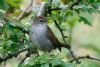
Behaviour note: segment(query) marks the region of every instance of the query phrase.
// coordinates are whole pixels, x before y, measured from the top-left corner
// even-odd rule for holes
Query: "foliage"
[[[20,66],[23,67],[75,67],[75,64],[74,64],[67,62],[61,61],[60,58],[59,58],[55,56],[51,56],[47,54],[43,54],[45,55],[42,55],[38,57],[34,58],[31,60],[30,60],[28,64]]]
[[[0,0],[0,57],[5,57],[12,53],[14,53],[18,51],[27,47],[32,47],[30,41],[28,34],[24,31],[23,33],[23,30],[29,30],[29,26],[32,24],[29,22],[30,20],[32,18],[30,17],[35,15],[34,12],[33,12],[28,15],[24,15],[26,16],[18,21],[16,20],[19,15],[21,11],[20,5],[21,6],[23,5],[19,4],[25,1],[23,0]],[[80,1],[71,8],[67,6],[77,1],[75,0],[67,0],[69,1],[64,3],[64,0],[53,0],[52,5],[49,5],[53,8],[59,7],[62,9],[60,10],[51,11],[51,14],[47,16],[50,23],[52,23],[54,19],[55,20],[56,20],[62,29],[66,29],[68,25],[69,28],[68,28],[71,32],[67,32],[70,34],[68,35],[69,39],[68,41],[72,42],[70,38],[73,36],[71,35],[72,31],[73,27],[79,22],[83,22],[88,25],[92,26],[93,19],[92,14],[95,13],[99,13],[100,11],[100,1],[98,0],[78,0]],[[77,66],[73,63],[66,62],[61,60],[61,58],[55,56],[51,56],[47,54],[44,54],[30,60],[29,60],[27,64],[22,64],[21,67],[75,67]],[[95,63],[93,62],[86,62],[88,63],[87,66],[84,65],[87,63],[83,63],[79,65],[79,67],[88,67],[90,65],[93,67],[91,63]],[[15,14],[17,9],[18,13],[18,15]],[[47,0],[43,0],[47,2],[49,1]],[[63,24],[67,25],[63,27]],[[64,5],[59,5],[62,4]],[[93,49],[95,48],[90,48]],[[98,52],[99,53],[100,49]],[[12,11],[13,9],[13,13]]]

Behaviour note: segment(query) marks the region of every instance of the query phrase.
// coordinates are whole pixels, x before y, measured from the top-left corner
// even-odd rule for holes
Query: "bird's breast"
[[[33,25],[31,28],[30,32],[30,36],[31,40],[35,47],[41,50],[49,51],[50,50],[54,47],[53,46],[49,39],[46,35],[48,33],[47,30],[47,25],[45,24],[35,24],[37,25]]]

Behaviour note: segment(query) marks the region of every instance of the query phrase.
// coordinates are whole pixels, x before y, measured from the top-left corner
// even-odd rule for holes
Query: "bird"
[[[64,44],[59,42],[59,41],[55,35],[54,34],[50,27],[49,27],[47,23],[48,23],[47,19],[43,16],[39,16],[37,17],[36,17],[31,26],[29,36],[30,34],[30,38],[35,48],[46,52],[51,52],[52,49],[54,49],[58,48],[59,50],[60,51],[61,51],[61,47],[70,48],[70,46]]]
[[[58,48],[59,50],[60,51],[61,51],[61,47],[70,48],[70,46],[68,45],[66,45],[62,43],[60,43],[56,36],[54,34],[50,27],[49,27],[47,23],[48,23],[48,21],[46,17],[45,16],[46,11],[45,13],[46,5],[46,3],[42,3],[42,5],[39,12],[37,13],[34,19],[33,21],[32,19],[32,22],[29,33],[30,39],[33,45],[37,50],[41,50],[46,52],[50,52],[54,49]]]

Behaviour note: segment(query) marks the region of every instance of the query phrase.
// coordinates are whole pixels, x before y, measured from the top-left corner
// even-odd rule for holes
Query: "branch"
[[[70,5],[69,8],[69,9],[73,9],[74,6],[79,4],[80,0],[77,0],[77,1]]]
[[[18,65],[18,67],[20,67],[21,64],[25,62],[24,61],[29,57],[25,56],[27,57],[24,57]]]
[[[86,56],[79,57],[75,59],[73,59],[68,62],[72,62],[76,60],[77,59],[77,60],[84,59],[88,59],[95,60],[100,62],[100,59],[94,58],[88,55]]]
[[[18,16],[16,20],[18,21],[27,15],[32,11],[31,8],[33,4],[33,0],[31,0],[31,4],[30,2],[29,6],[26,7],[24,11],[23,9],[23,12]]]
[[[63,40],[66,45],[66,46],[70,46],[70,47],[72,46],[68,45],[65,39],[66,37],[63,32],[63,31],[59,26],[56,20],[54,20],[55,25],[56,25],[60,32],[62,36]],[[76,61],[78,64],[79,62],[74,55],[72,50],[70,49],[72,48],[68,48],[69,51],[71,55]]]
[[[21,61],[18,65],[18,67],[20,67],[21,64],[24,63],[25,60],[33,54],[35,55],[36,53],[36,56],[39,56],[38,51],[35,51],[31,49],[29,49],[27,53],[26,54],[26,55]]]
[[[76,61],[77,64],[82,63],[78,60],[83,59],[89,59],[93,60],[100,61],[100,59],[94,58],[90,56],[89,55],[76,58],[75,55],[74,55],[72,50],[68,48],[68,49],[70,53],[73,58],[73,59],[68,62],[71,62]],[[64,43],[67,44],[66,40],[64,39],[66,38],[63,32],[63,31],[59,26],[56,20],[54,20],[55,24],[59,30],[62,36]]]
[[[0,57],[0,63],[9,59],[16,56],[21,53],[26,51],[30,49],[31,48],[25,48],[25,49],[18,51],[14,53],[7,55],[9,56],[3,57],[5,58]]]
[[[56,20],[54,20],[55,25],[56,25],[60,32],[62,36],[63,40],[65,44],[67,43],[65,39],[67,37],[65,36],[64,35],[63,30],[60,28]]]
[[[86,59],[84,58],[89,59],[100,61],[100,59],[94,58],[89,56],[89,55],[76,58],[74,54],[73,55],[73,51],[69,48],[68,49],[70,53],[73,58],[73,59],[68,62],[70,62],[77,61],[75,62],[79,64],[80,63],[79,59]],[[56,20],[54,20],[55,25],[56,25],[60,32],[62,36],[62,38],[65,44],[67,45],[67,43],[65,39],[66,37],[63,32],[63,31],[58,24]],[[73,9],[74,6],[79,4],[80,0],[78,0],[73,3],[67,8],[72,9]],[[53,11],[61,10],[63,8],[55,7],[57,8],[53,8],[49,7],[49,12],[50,14],[52,10]]]
[[[18,65],[18,67],[23,63],[24,63],[24,61],[33,53],[28,50],[28,53],[27,51],[26,55],[21,61]]]

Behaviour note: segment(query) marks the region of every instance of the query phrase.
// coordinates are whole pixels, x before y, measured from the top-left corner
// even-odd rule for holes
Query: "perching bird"
[[[70,48],[70,46],[66,45],[63,44],[59,42],[59,41],[50,28],[47,24],[47,22],[48,22],[46,17],[44,16],[44,12],[42,11],[40,12],[39,12],[33,21],[33,22],[30,29],[30,33],[29,34],[32,42],[35,48],[43,51],[49,52],[53,49],[54,49],[58,48],[61,52],[61,47]],[[41,10],[45,9],[44,8],[43,6]]]
[[[37,49],[45,51],[51,51],[53,49],[58,48],[61,52],[61,47],[69,48],[69,46],[61,43],[59,41],[54,34],[50,28],[47,24],[47,22],[46,18],[42,16],[37,16],[39,17],[36,17],[31,27],[30,32],[30,37],[33,44]]]

